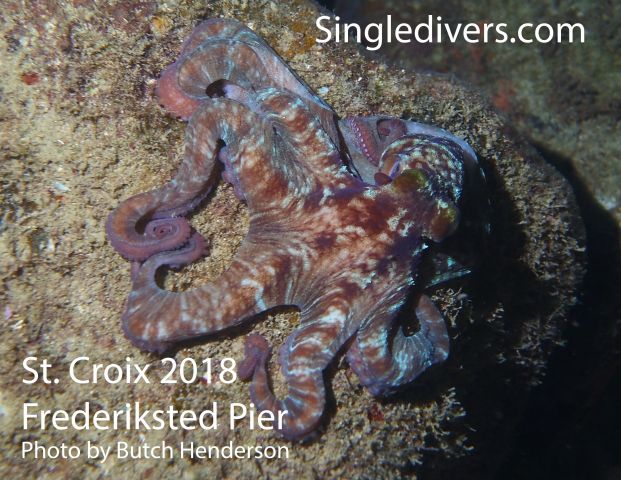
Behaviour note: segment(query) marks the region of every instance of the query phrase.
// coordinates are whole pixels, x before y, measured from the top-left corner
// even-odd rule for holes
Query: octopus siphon
[[[263,39],[238,21],[211,18],[199,24],[185,42],[177,60],[163,72],[156,88],[157,99],[171,113],[187,121],[184,158],[174,178],[159,188],[124,200],[110,215],[105,226],[110,244],[125,258],[132,261],[132,287],[122,319],[124,333],[139,348],[160,353],[181,341],[218,332],[245,322],[264,311],[283,305],[299,308],[300,323],[280,348],[279,362],[288,388],[285,398],[276,398],[269,384],[267,368],[270,349],[264,336],[250,333],[245,343],[245,356],[238,369],[240,377],[251,380],[251,399],[259,409],[286,413],[280,433],[291,440],[307,439],[321,425],[326,399],[324,370],[341,351],[362,383],[374,396],[386,395],[415,379],[425,369],[448,358],[449,339],[443,317],[427,295],[420,295],[414,309],[420,330],[407,336],[395,319],[415,282],[417,269],[429,244],[442,241],[456,229],[460,215],[458,205],[467,170],[476,164],[476,155],[465,141],[439,128],[383,115],[339,119],[331,108],[302,81]],[[161,266],[180,267],[205,255],[205,242],[184,217],[206,197],[215,182],[213,172],[219,161],[225,166],[222,175],[249,209],[249,228],[230,267],[213,283],[178,293],[159,288],[154,275]]]

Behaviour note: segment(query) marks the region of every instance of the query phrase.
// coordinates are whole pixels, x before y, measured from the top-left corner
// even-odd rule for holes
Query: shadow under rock
[[[546,349],[548,340],[535,329],[535,344],[530,347],[522,343],[530,334],[529,325],[535,325],[545,333],[547,327],[553,330],[552,339],[561,335],[557,331],[565,326],[553,313],[559,308],[558,283],[540,280],[522,261],[528,238],[520,225],[519,212],[500,175],[492,165],[485,169],[487,184],[485,195],[466,197],[462,206],[463,222],[456,234],[438,246],[442,252],[452,256],[472,271],[469,276],[441,285],[456,292],[459,288],[467,300],[454,320],[455,326],[449,328],[451,339],[451,354],[444,364],[427,370],[407,388],[384,401],[389,402],[406,402],[414,405],[433,400],[439,392],[454,387],[468,415],[448,429],[466,432],[470,445],[477,445],[473,454],[454,459],[433,453],[433,445],[421,467],[403,465],[402,475],[414,474],[423,479],[454,478],[458,470],[460,478],[491,478],[515,442],[515,431],[528,416],[525,410],[532,385],[536,384],[541,370],[545,369],[545,360],[539,358],[536,351],[522,364],[515,352],[523,348]],[[411,323],[415,299],[414,295],[399,314],[402,326]],[[488,194],[493,206],[489,211],[490,234],[482,226],[481,211]],[[495,312],[500,304],[502,312]]]
[[[506,457],[495,478],[512,479],[542,479],[561,478],[569,480],[586,478],[599,479],[621,478],[621,444],[617,438],[621,427],[621,298],[619,288],[621,281],[621,244],[619,227],[613,216],[595,200],[573,167],[570,160],[542,147],[537,146],[543,157],[560,171],[573,187],[586,228],[588,264],[580,303],[571,313],[572,328],[568,331],[566,347],[557,351],[550,360],[548,373],[543,384],[532,392],[524,419],[517,433],[518,437],[515,447]]]

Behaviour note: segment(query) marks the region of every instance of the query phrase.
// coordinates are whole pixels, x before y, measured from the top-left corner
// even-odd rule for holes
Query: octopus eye
[[[405,169],[402,173],[395,178],[391,184],[397,191],[405,193],[418,192],[426,190],[429,186],[430,180],[426,173],[420,170],[410,169]]]
[[[438,242],[454,232],[459,222],[459,212],[453,202],[439,201],[436,204],[436,212],[428,227],[428,234],[432,240]]]

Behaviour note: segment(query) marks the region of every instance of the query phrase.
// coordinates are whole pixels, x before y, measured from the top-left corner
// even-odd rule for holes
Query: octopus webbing
[[[251,333],[245,342],[245,357],[238,369],[240,377],[251,380],[251,399],[260,410],[287,411],[280,433],[290,439],[305,439],[321,425],[326,398],[323,372],[338,354],[344,351],[349,365],[372,395],[386,395],[415,379],[425,369],[448,358],[449,339],[443,318],[428,296],[421,294],[415,308],[420,330],[407,336],[395,318],[415,282],[415,273],[429,243],[441,241],[455,230],[459,221],[458,205],[466,170],[476,163],[476,156],[466,142],[439,128],[387,116],[350,117],[339,120],[331,107],[315,94],[259,36],[238,21],[211,18],[198,25],[184,44],[179,58],[161,75],[156,92],[159,102],[173,114],[188,121],[183,162],[174,178],[160,188],[125,199],[109,216],[106,227],[110,243],[125,258],[133,262],[132,287],[122,319],[125,334],[138,348],[161,353],[178,342],[218,332],[245,322],[260,313],[282,305],[298,307],[301,322],[281,346],[279,360],[288,390],[285,398],[276,398],[269,384],[267,366],[270,349],[264,336]],[[219,160],[224,166],[223,178],[232,184],[238,197],[247,203],[250,218],[248,231],[230,267],[214,282],[180,293],[158,287],[154,275],[161,266],[178,267],[196,260],[205,254],[205,242],[184,217],[206,197],[216,180],[212,174]]]

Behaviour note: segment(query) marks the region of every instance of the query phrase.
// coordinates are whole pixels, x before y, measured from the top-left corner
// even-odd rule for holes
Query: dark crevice
[[[587,243],[587,271],[579,303],[571,313],[566,347],[556,351],[550,360],[548,372],[543,384],[532,392],[527,407],[525,418],[518,431],[516,445],[504,460],[496,478],[527,479],[561,478],[570,480],[586,478],[601,479],[618,478],[621,474],[621,443],[617,437],[621,427],[621,345],[619,332],[621,325],[621,296],[618,287],[621,283],[621,259],[619,227],[614,217],[597,202],[575,170],[570,160],[541,146],[537,146],[542,156],[562,174],[572,186],[585,224]]]

